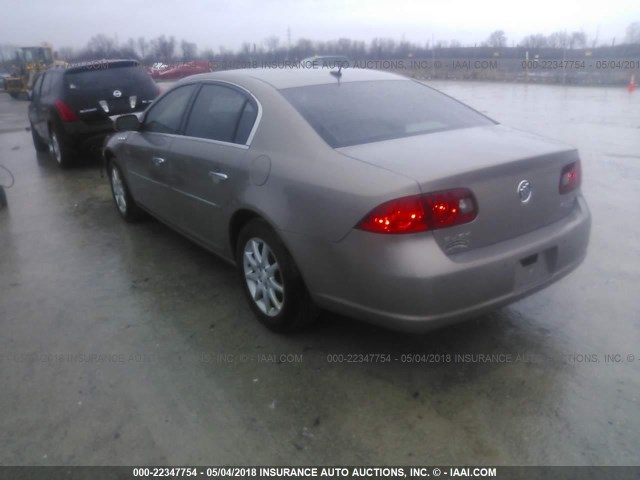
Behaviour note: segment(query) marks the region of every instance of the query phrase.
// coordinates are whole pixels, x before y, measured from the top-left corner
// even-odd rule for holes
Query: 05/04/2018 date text
[[[599,70],[612,70],[616,69],[621,70],[634,70],[640,68],[640,60],[597,60],[588,62],[584,60],[524,60],[522,63],[522,68],[528,70],[554,70],[558,69],[571,70],[594,69]]]

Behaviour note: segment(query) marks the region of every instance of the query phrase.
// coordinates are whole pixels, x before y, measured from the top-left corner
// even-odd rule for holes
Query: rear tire
[[[137,222],[144,217],[144,213],[137,205],[131,195],[121,170],[112,160],[107,164],[107,170],[111,187],[112,195],[117,211],[124,220],[131,223]]]
[[[318,312],[306,288],[292,257],[273,229],[260,219],[255,219],[247,223],[240,232],[236,249],[236,258],[244,292],[254,313],[260,322],[274,332],[282,333],[300,330],[317,320]]]
[[[33,126],[33,124],[31,124],[31,130],[33,142],[36,151],[40,152],[44,152],[48,150],[49,146],[48,145],[38,134],[35,130]]]
[[[50,137],[48,146],[50,154],[52,157],[62,169],[70,168],[73,164],[75,153],[65,140],[59,128],[54,126],[50,130]]]

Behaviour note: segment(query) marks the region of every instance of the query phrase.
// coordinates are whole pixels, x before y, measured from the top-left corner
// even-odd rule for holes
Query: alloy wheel
[[[56,133],[52,133],[51,136],[49,147],[50,152],[58,163],[61,164],[62,162],[62,156],[59,141]]]
[[[117,167],[113,167],[111,174],[111,180],[114,198],[116,202],[117,206],[119,210],[122,214],[126,214],[127,208],[127,204],[123,182]]]
[[[244,247],[243,262],[244,277],[252,299],[263,314],[272,317],[278,315],[282,310],[285,298],[284,285],[281,270],[275,255],[264,240],[254,237],[249,240]]]

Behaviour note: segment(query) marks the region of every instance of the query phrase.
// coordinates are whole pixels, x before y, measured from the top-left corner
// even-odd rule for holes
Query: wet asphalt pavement
[[[640,465],[640,243],[640,92],[631,95],[623,88],[585,88],[531,85],[433,82],[436,86],[505,124],[571,143],[580,149],[584,174],[583,188],[594,218],[589,257],[577,271],[553,286],[515,304],[471,321],[421,336],[395,333],[326,313],[313,329],[291,337],[272,334],[257,323],[244,300],[234,269],[154,220],[130,226],[119,219],[96,157],[86,156],[77,168],[63,172],[45,155],[37,155],[32,145],[26,114],[27,103],[0,93],[0,163],[13,171],[16,185],[7,191],[9,206],[0,212],[0,465],[211,464],[393,464]],[[357,362],[360,354],[389,354],[389,363]]]

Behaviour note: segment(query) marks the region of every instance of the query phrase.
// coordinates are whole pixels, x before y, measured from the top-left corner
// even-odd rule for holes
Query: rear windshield
[[[280,91],[325,141],[334,148],[449,130],[495,124],[490,119],[441,93],[418,82],[405,80],[385,80],[326,84],[284,89]]]
[[[65,74],[65,85],[67,90],[73,92],[84,93],[105,88],[120,88],[135,87],[152,88],[153,81],[140,66],[111,66],[107,64],[101,68],[96,68],[74,72],[69,72]]]

